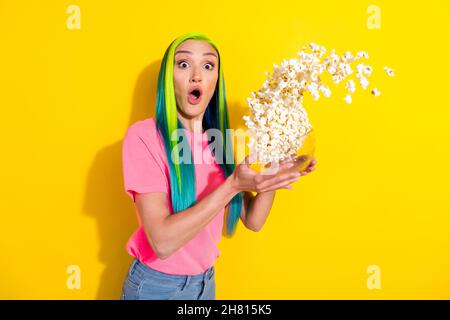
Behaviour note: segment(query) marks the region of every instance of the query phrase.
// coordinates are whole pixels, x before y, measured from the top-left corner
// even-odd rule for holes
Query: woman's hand
[[[314,166],[317,162],[315,158],[311,160],[306,169],[301,172],[294,171],[298,166],[295,161],[289,160],[283,161],[279,163],[275,163],[269,167],[270,173],[260,173],[253,170],[249,166],[255,159],[255,155],[251,155],[245,158],[243,162],[236,166],[235,171],[227,178],[230,178],[230,183],[233,187],[234,191],[250,191],[259,193],[255,196],[248,192],[244,192],[244,208],[241,214],[241,218],[246,227],[254,231],[259,231],[263,226],[270,212],[275,196],[275,190],[283,188],[293,190],[290,184],[298,180],[301,175],[305,175],[315,169]]]
[[[302,174],[300,175],[305,175],[309,173],[310,172],[315,170],[315,164],[317,164],[317,160],[314,156],[311,161],[308,165],[307,168],[300,172]]]
[[[315,157],[306,170],[299,172],[290,172],[275,174],[289,168],[290,168],[294,165],[292,161],[281,162],[275,173],[262,173],[252,170],[249,165],[256,160],[256,154],[251,154],[244,159],[241,163],[237,165],[232,175],[232,179],[234,188],[239,191],[250,191],[259,193],[276,190],[281,188],[292,189],[290,185],[292,183],[298,181],[299,177],[308,173],[314,169],[314,164],[316,164]]]
[[[315,164],[317,164],[317,161],[315,157],[314,156],[306,168],[302,171],[300,173],[301,176],[307,175],[310,171],[311,172],[315,170]],[[289,167],[292,167],[294,164],[292,160],[286,160],[280,162],[280,165],[286,164],[293,164]],[[287,185],[289,186],[283,187],[283,188],[291,190],[293,189],[291,185]],[[282,167],[280,166],[280,170],[284,170],[285,167]]]

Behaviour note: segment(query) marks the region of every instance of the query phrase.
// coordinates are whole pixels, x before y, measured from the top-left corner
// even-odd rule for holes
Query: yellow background
[[[359,89],[351,106],[342,101],[344,89],[333,90],[333,99],[314,102],[306,98],[305,105],[316,132],[317,169],[295,184],[294,191],[279,191],[267,223],[259,233],[248,231],[240,224],[234,239],[223,238],[220,244],[221,255],[216,264],[217,299],[345,299],[450,298],[450,177],[448,72],[449,1],[407,2],[401,1],[199,1],[192,2],[129,1],[124,4],[108,1],[0,1],[0,87],[2,154],[1,160],[0,298],[63,299],[117,299],[131,259],[125,252],[125,243],[137,225],[132,203],[123,190],[121,164],[121,145],[125,130],[134,122],[153,116],[157,74],[164,51],[174,38],[188,31],[202,31],[218,43],[223,62],[232,126],[242,125],[241,116],[247,113],[246,98],[265,80],[264,71],[271,71],[273,63],[295,56],[302,46],[312,41],[340,51],[367,50],[375,72],[371,79],[383,94],[378,99]],[[367,7],[372,4],[381,7],[381,30],[370,30],[367,26]],[[81,30],[71,30],[66,27],[68,5],[78,5],[81,11]],[[69,265],[78,265],[81,270],[81,289],[69,290],[66,285]],[[366,284],[370,264],[381,269],[381,289],[369,290]],[[395,68],[396,77],[388,78],[381,69],[385,65]]]

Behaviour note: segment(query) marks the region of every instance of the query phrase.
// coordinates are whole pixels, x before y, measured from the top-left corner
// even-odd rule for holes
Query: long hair
[[[196,200],[195,169],[190,148],[183,148],[185,153],[187,149],[189,162],[179,161],[179,150],[177,142],[171,139],[173,131],[180,129],[186,129],[177,117],[177,108],[175,96],[173,74],[175,49],[183,42],[190,39],[205,41],[214,47],[218,54],[219,62],[218,79],[214,93],[205,111],[202,124],[204,130],[213,129],[220,131],[222,140],[222,152],[214,152],[215,159],[223,171],[225,177],[231,176],[235,168],[234,161],[228,164],[225,158],[234,160],[232,143],[229,135],[229,120],[222,63],[219,52],[215,43],[202,33],[192,32],[183,35],[175,39],[166,50],[162,60],[158,78],[156,104],[156,122],[157,128],[163,140],[168,162],[171,190],[171,197],[173,213],[185,210],[192,206]],[[242,192],[238,192],[226,206],[227,217],[226,222],[228,235],[233,235],[241,213],[243,202]],[[176,131],[186,141],[184,130]]]

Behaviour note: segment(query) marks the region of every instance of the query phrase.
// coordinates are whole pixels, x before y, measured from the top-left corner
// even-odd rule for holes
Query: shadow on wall
[[[96,220],[100,239],[100,249],[98,259],[105,267],[101,277],[96,299],[120,299],[122,285],[127,271],[132,260],[125,249],[126,242],[138,226],[136,215],[132,201],[126,194],[123,187],[122,158],[122,146],[123,138],[121,140],[103,149],[98,152],[89,171],[83,210],[85,214],[92,217]],[[155,115],[155,108],[157,79],[161,60],[152,63],[145,68],[138,77],[133,94],[129,125]],[[125,130],[119,134],[125,135]]]

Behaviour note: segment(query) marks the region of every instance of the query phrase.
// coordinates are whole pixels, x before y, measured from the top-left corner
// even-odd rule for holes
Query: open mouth
[[[202,93],[200,89],[194,89],[190,91],[188,95],[188,99],[191,104],[194,104],[198,103],[201,99]]]
[[[199,90],[195,89],[197,90],[193,90],[191,93],[191,95],[193,95],[195,99],[198,99],[199,98],[201,94]]]

